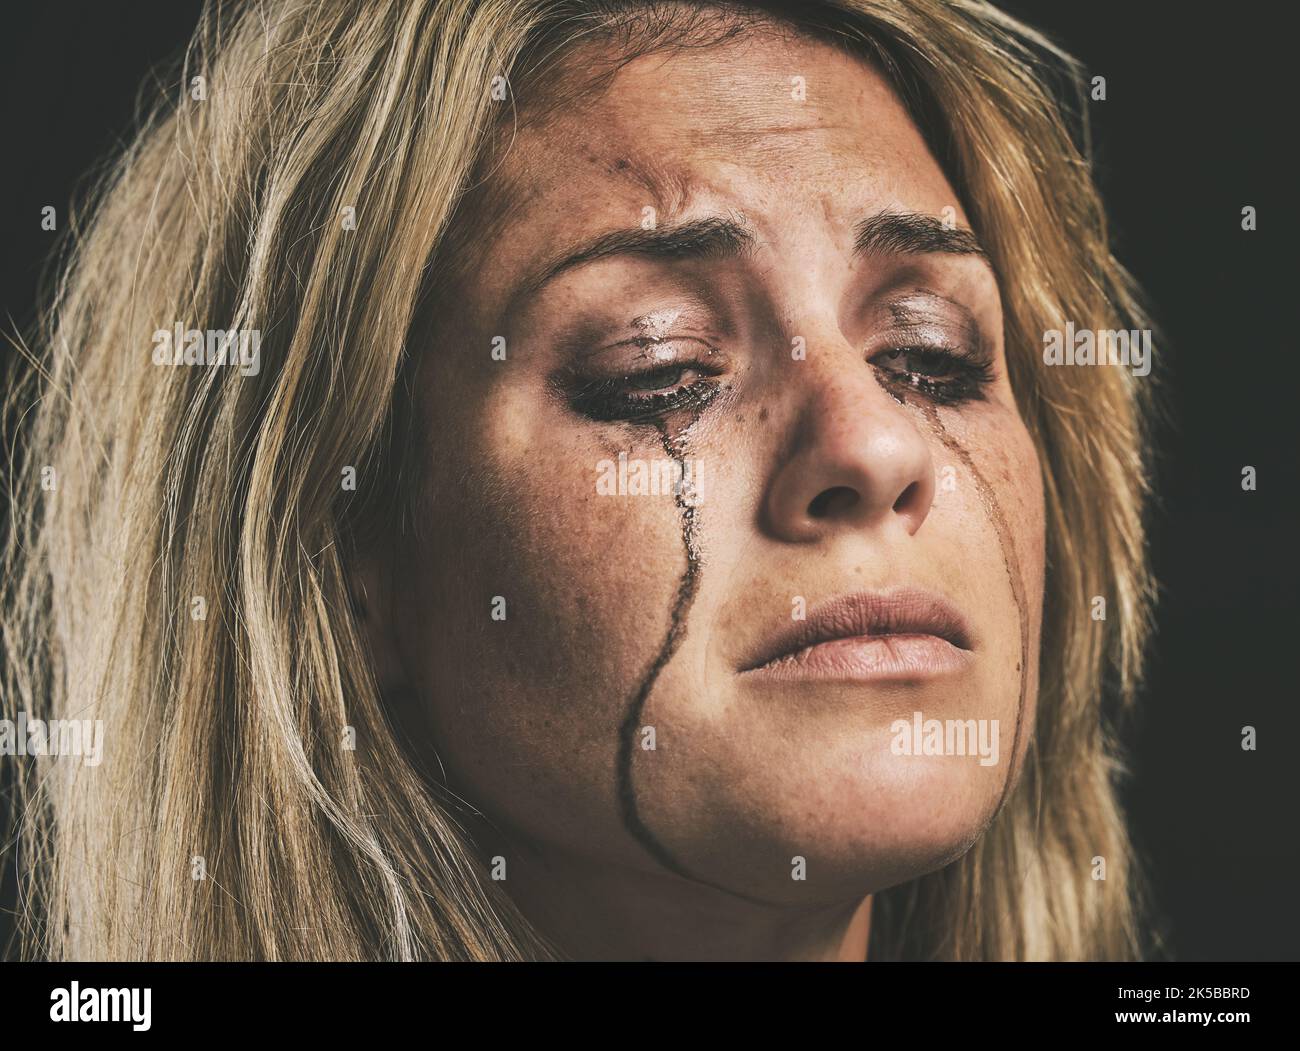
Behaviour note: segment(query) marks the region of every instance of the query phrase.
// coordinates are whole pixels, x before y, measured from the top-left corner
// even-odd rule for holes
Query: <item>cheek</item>
[[[1010,572],[1018,572],[1023,588],[1031,677],[1028,701],[1031,706],[1036,692],[1037,657],[1041,631],[1045,568],[1045,516],[1041,466],[1034,443],[1021,422],[1017,419],[1001,426],[991,440],[984,443],[977,454],[989,466],[985,473],[1004,518],[1014,556]]]
[[[657,458],[654,437],[604,449],[577,438],[554,418],[506,404],[463,444],[472,472],[432,479],[430,546],[408,584],[412,594],[406,651],[430,714],[430,737],[454,787],[498,819],[573,847],[621,840],[617,815],[618,751],[624,717],[639,682],[661,648],[685,564],[680,517],[672,495],[603,494],[597,484],[625,451],[632,462]]]
[[[984,586],[999,585],[993,593],[1002,594],[1008,591],[1014,604],[1024,667],[1020,711],[1021,721],[1013,773],[1016,777],[1035,724],[1045,573],[1045,515],[1041,469],[1035,445],[1019,416],[1010,412],[995,412],[968,422],[948,413],[941,421],[940,440],[956,463],[955,469],[972,482],[964,497],[968,517],[980,516],[995,535],[1001,565],[995,567],[988,555],[970,565],[980,564],[1003,581],[984,580]],[[1014,666],[1019,679],[1022,658],[1018,656]]]
[[[1008,493],[1009,517],[1025,586],[1027,603],[1029,677],[1021,747],[1016,758],[1018,771],[1036,720],[1045,581],[1045,506],[1041,467],[1036,448],[1027,432],[1020,428],[1021,439],[1013,448],[1014,453],[1009,469]]]

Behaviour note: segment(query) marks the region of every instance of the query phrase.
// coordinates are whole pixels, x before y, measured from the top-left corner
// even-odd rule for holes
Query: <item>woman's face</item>
[[[392,616],[371,627],[427,713],[429,735],[451,785],[515,841],[568,858],[690,878],[766,902],[844,902],[939,867],[966,851],[991,820],[1032,731],[1043,570],[1043,513],[1038,460],[1007,381],[999,289],[952,188],[885,80],[868,66],[814,40],[750,34],[722,45],[632,60],[603,93],[587,92],[542,123],[520,128],[476,200],[466,277],[446,298],[436,339],[422,348],[416,395],[434,436],[427,470],[426,547],[393,553]],[[928,720],[962,720],[967,743],[933,732]]]

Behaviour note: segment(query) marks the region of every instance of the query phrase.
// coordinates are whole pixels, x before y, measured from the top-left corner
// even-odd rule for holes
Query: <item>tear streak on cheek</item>
[[[633,776],[633,765],[636,743],[640,735],[644,707],[661,671],[672,658],[686,634],[688,615],[699,587],[701,562],[697,533],[697,511],[679,490],[675,497],[680,524],[685,565],[670,615],[668,630],[656,654],[633,696],[620,730],[618,765],[618,795],[624,823],[629,832],[664,867],[685,878],[698,881],[655,836],[641,816]],[[685,427],[674,436],[665,424],[657,424],[666,454],[675,461],[685,477]]]
[[[973,477],[981,503],[997,535],[1005,568],[1017,609],[1020,633],[1019,694],[1011,754],[1003,786],[994,813],[1001,811],[1012,782],[1011,776],[1018,753],[1027,696],[1029,644],[1029,627],[1026,592],[1021,566],[1006,517],[992,488],[968,452],[945,428],[934,405],[927,402],[920,405],[924,417],[932,432],[947,449],[959,459]]]
[[[759,901],[732,888],[723,887],[689,871],[651,830],[640,811],[633,775],[633,764],[645,706],[660,673],[672,658],[686,635],[688,616],[699,588],[702,564],[698,535],[698,510],[679,489],[675,498],[680,523],[685,565],[670,615],[667,633],[633,696],[620,730],[618,764],[618,796],[625,828],[664,868],[690,881],[717,889],[749,901]],[[666,423],[657,424],[664,450],[677,464],[682,478],[686,478],[686,436],[703,411],[701,406],[690,423],[673,434]]]

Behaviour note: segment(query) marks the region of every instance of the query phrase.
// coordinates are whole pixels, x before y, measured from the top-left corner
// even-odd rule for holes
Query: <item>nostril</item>
[[[847,510],[853,507],[860,499],[859,494],[853,488],[838,486],[824,490],[809,504],[808,511],[811,518],[824,518]]]
[[[918,492],[918,483],[914,482],[905,489],[893,505],[893,509],[895,513],[903,513],[908,510],[909,506],[914,500]]]

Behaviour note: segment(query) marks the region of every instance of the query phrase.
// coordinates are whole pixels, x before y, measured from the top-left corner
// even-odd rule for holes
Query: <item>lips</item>
[[[884,591],[846,595],[812,609],[805,620],[794,621],[765,641],[744,662],[740,672],[747,678],[788,680],[819,679],[847,681],[920,679],[968,669],[973,658],[971,634],[962,613],[940,595],[919,588],[905,587]]]

